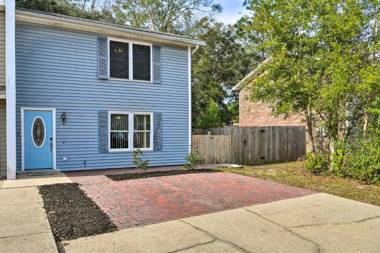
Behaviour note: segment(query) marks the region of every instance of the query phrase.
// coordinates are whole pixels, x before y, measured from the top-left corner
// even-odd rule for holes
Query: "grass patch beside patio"
[[[328,193],[347,198],[380,206],[380,185],[366,185],[358,181],[349,179],[341,178],[334,176],[317,176],[312,174],[304,169],[304,162],[289,162],[287,163],[282,163],[265,165],[249,166],[245,166],[242,168],[221,168],[220,170],[258,178],[270,180],[289,185],[309,189],[315,191]]]

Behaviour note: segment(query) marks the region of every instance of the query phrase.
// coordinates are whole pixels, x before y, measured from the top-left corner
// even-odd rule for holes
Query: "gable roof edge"
[[[183,36],[168,33],[158,32],[146,29],[133,27],[124,25],[113,24],[105,22],[92,20],[73,17],[65,15],[36,11],[18,9],[16,12],[16,21],[18,21],[36,24],[83,31],[106,35],[108,36],[127,37],[133,39],[140,39],[155,42],[168,44],[172,44],[180,46],[204,46],[207,44],[203,41]]]
[[[239,91],[244,88],[244,86],[248,84],[248,83],[256,78],[260,74],[263,67],[264,66],[272,61],[272,59],[273,58],[269,57],[262,62],[253,70],[249,73],[238,83],[232,88],[232,91]]]

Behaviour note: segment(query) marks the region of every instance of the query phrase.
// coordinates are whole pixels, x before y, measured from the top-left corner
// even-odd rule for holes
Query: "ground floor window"
[[[129,114],[125,113],[115,113],[110,115],[110,148],[114,150],[121,149],[128,149],[129,147]]]
[[[152,132],[152,113],[141,113],[119,112],[109,112],[109,147],[110,151],[126,151],[135,149],[148,150],[152,150],[153,143]]]
[[[133,138],[134,142],[134,148],[144,149],[148,149],[151,148],[151,137],[150,139],[151,133],[151,115],[147,114],[135,114],[134,117],[134,134]]]

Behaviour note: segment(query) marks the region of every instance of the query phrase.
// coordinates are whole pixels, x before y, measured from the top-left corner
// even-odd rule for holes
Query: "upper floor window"
[[[122,78],[129,79],[129,43],[126,43],[114,41],[110,41],[110,77],[117,78]]]
[[[152,46],[149,44],[129,42],[114,40],[109,40],[109,50],[110,48],[109,56],[110,78],[119,78],[138,81],[143,81],[152,82]]]
[[[151,75],[151,46],[133,44],[133,79],[135,80],[139,80],[150,81]]]

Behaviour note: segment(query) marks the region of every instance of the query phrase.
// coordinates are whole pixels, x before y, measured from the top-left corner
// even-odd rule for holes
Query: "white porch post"
[[[7,179],[16,179],[16,97],[15,56],[15,0],[6,0],[5,4],[6,38],[6,134],[7,162]]]

